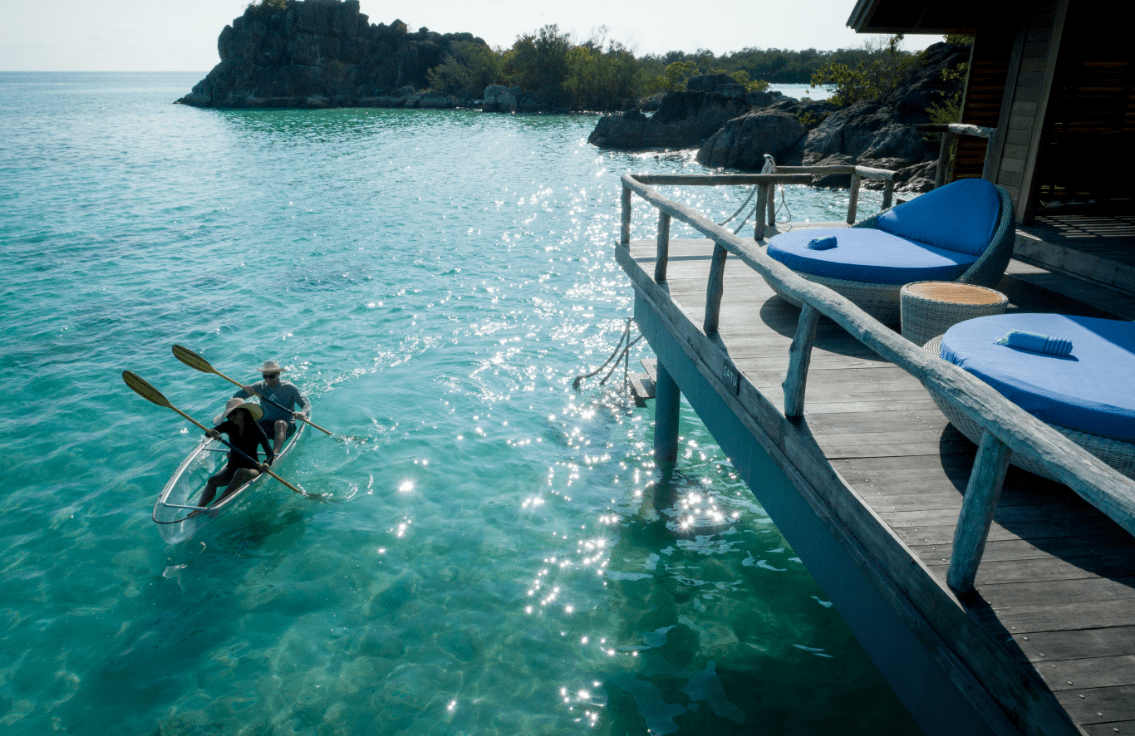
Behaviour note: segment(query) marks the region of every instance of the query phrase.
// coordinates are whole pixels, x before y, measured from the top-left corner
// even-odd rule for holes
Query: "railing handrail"
[[[995,485],[992,501],[994,507],[1001,490],[995,466],[1001,464],[1001,479],[1009,456],[997,447],[998,443],[1036,463],[1052,477],[1067,486],[1135,536],[1135,483],[1009,400],[987,384],[957,366],[932,356],[875,320],[849,300],[824,286],[804,279],[748,241],[711,222],[690,207],[667,199],[642,181],[646,176],[625,173],[622,177],[624,204],[624,247],[629,248],[629,193],[634,192],[660,211],[660,218],[676,218],[714,241],[715,249],[707,294],[706,332],[716,330],[726,252],[732,254],[766,279],[776,290],[829,318],[883,358],[912,375],[983,428],[987,435],[981,446],[970,486],[979,481]],[[982,532],[968,576],[969,587],[986,538]],[[801,382],[806,379],[807,355],[803,356],[803,371],[794,371]],[[964,580],[957,586],[951,561],[951,585],[957,589],[966,589]],[[799,392],[785,391],[786,399],[797,392],[802,411],[803,388]],[[984,521],[986,533],[993,513],[991,506]],[[665,246],[659,237],[660,255]],[[969,518],[963,505],[963,517]]]

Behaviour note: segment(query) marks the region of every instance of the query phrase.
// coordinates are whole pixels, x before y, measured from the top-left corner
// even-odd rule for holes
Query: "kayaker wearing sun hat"
[[[234,398],[228,401],[224,411],[214,419],[215,428],[207,431],[207,435],[215,439],[222,433],[227,434],[232,448],[229,453],[227,465],[218,473],[208,479],[205,489],[198,505],[204,507],[211,502],[219,485],[227,486],[226,492],[239,487],[266,469],[274,459],[274,454],[267,437],[257,422],[264,414],[259,406]],[[266,462],[261,464],[256,461],[259,447],[264,447]]]
[[[287,437],[295,431],[295,420],[303,419],[310,415],[311,404],[295,385],[279,378],[284,370],[276,360],[267,360],[260,369],[263,380],[243,387],[232,396],[242,399],[257,396],[267,400],[260,405],[264,415],[258,422],[266,434],[274,439],[274,446],[277,451],[282,448]],[[301,411],[290,411],[298,406]],[[272,404],[287,408],[282,409]]]

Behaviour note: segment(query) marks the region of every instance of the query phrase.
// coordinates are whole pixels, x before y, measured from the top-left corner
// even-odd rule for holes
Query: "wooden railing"
[[[816,176],[837,175],[851,175],[851,181],[847,220],[848,225],[855,223],[861,180],[868,179],[884,181],[884,195],[881,209],[890,209],[893,199],[894,171],[850,165],[830,166],[780,166],[771,174],[722,175],[708,176],[672,175],[634,175],[637,181],[646,185],[659,185],[678,184],[692,186],[758,185],[754,230],[754,239],[759,241],[765,239],[767,226],[775,222],[775,187],[779,185],[810,184]],[[621,243],[629,244],[632,207],[630,190],[624,188],[622,195],[622,214]],[[660,210],[659,221],[659,239],[669,238],[669,216]],[[656,280],[665,281],[665,260],[660,251],[659,264],[656,269],[661,268],[662,278]]]
[[[967,124],[953,123],[951,124],[921,124],[915,126],[918,131],[924,133],[938,133],[942,134],[935,183],[935,188],[942,186],[946,181],[953,144],[958,135],[971,136],[991,140],[986,150],[986,157],[983,167],[983,179],[990,170],[991,157],[995,148],[991,139],[997,134],[997,129]]]
[[[671,218],[683,222],[715,243],[707,288],[703,329],[708,335],[718,331],[725,262],[730,253],[762,276],[774,288],[803,304],[789,355],[789,365],[783,386],[785,418],[803,417],[809,361],[820,315],[828,317],[879,356],[908,372],[984,429],[956,528],[947,582],[958,593],[971,590],[999,497],[1011,452],[1027,457],[1126,529],[1135,535],[1135,482],[1122,475],[961,368],[931,355],[872,318],[849,300],[827,288],[804,279],[770,257],[750,240],[741,238],[710,221],[691,208],[663,197],[649,184],[707,185],[797,183],[797,175],[780,168],[776,174],[741,176],[653,176],[629,174],[623,175],[621,247],[629,249],[632,192],[659,210],[655,282],[665,282]]]

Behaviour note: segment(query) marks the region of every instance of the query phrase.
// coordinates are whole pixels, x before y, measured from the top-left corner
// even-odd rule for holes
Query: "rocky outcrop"
[[[697,160],[708,166],[745,170],[759,170],[763,165],[763,153],[771,153],[782,165],[840,165],[855,164],[896,170],[896,183],[908,190],[921,191],[932,186],[939,145],[915,130],[914,125],[930,122],[926,107],[940,102],[960,88],[961,80],[946,81],[942,73],[968,60],[968,48],[939,43],[927,48],[921,68],[884,100],[859,103],[837,110],[829,103],[804,99],[775,102],[766,108],[729,122],[700,148]],[[848,186],[850,176],[824,176],[814,181],[817,186]],[[806,128],[806,133],[789,146],[789,141]],[[793,127],[786,117],[793,117],[802,127]]]
[[[746,93],[743,86],[727,74],[695,75],[688,80],[685,91],[658,93],[641,101],[638,107],[620,114],[601,118],[588,141],[597,147],[628,150],[642,150],[654,148],[675,149],[699,146],[733,117],[746,113],[752,108],[765,107],[791,100],[779,92],[758,91]],[[653,118],[643,113],[654,112]]]
[[[708,92],[670,92],[663,97],[656,114],[648,117],[636,108],[619,115],[600,118],[588,141],[601,148],[640,150],[654,148],[675,149],[699,146],[728,121],[747,112],[750,108],[743,100]]]
[[[696,159],[705,166],[724,166],[741,169],[759,169],[763,166],[765,153],[770,154],[781,164],[787,164],[790,152],[804,139],[808,132],[795,115],[785,111],[764,109],[751,112],[729,121],[700,148]]]
[[[928,163],[930,184],[934,177],[933,166],[938,154],[938,144],[917,132],[913,126],[930,122],[927,106],[938,103],[958,90],[963,82],[943,80],[942,73],[968,60],[968,48],[939,43],[928,48],[924,54],[924,65],[883,101],[857,103],[832,113],[810,132],[804,144],[803,161],[804,165],[822,165],[846,163],[891,169],[899,173],[895,179],[907,189],[917,190],[925,186]],[[816,182],[820,186],[847,186],[849,177],[826,177]]]
[[[438,34],[423,28],[412,34],[403,22],[373,25],[359,10],[359,1],[289,0],[280,8],[252,5],[219,35],[218,46],[221,62],[178,103],[204,107],[307,107],[350,106],[423,107],[454,106],[456,99],[420,96],[414,91],[428,86],[428,71],[454,52],[456,44],[465,41],[485,42],[468,34]]]

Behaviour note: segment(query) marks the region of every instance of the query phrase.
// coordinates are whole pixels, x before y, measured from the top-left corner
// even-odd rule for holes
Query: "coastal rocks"
[[[288,0],[282,9],[252,4],[220,34],[217,47],[222,61],[178,103],[204,107],[256,108],[261,107],[288,107],[315,108],[333,106],[456,107],[456,99],[419,95],[414,91],[428,86],[428,71],[454,52],[457,44],[467,41],[485,43],[467,33],[442,35],[423,28],[412,34],[403,22],[374,25],[360,12],[358,0],[339,2]]]
[[[522,87],[510,87],[503,85],[491,85],[484,90],[482,105],[483,111],[498,112],[514,112],[518,110],[523,97]]]
[[[698,162],[708,166],[724,166],[741,169],[760,169],[764,162],[764,154],[771,154],[781,164],[790,164],[789,153],[809,133],[793,114],[777,110],[757,110],[729,121],[700,147],[697,156]]]
[[[750,109],[742,100],[708,92],[687,91],[667,93],[662,100],[656,113],[649,117],[635,109],[622,114],[601,118],[587,141],[601,148],[639,150],[653,148],[686,148],[699,146],[732,118],[738,117]]]
[[[896,171],[895,183],[908,191],[926,191],[932,184],[938,144],[917,131],[915,125],[931,122],[927,109],[960,90],[960,80],[949,78],[942,72],[955,69],[968,58],[968,48],[941,43],[931,46],[923,53],[923,65],[884,100],[860,102],[838,110],[829,103],[805,99],[776,101],[765,109],[729,122],[700,149],[697,160],[708,166],[745,170],[759,170],[763,165],[763,153],[775,155],[779,164],[817,166],[840,165],[860,165]],[[848,187],[850,175],[829,175],[815,178],[814,186]],[[787,145],[798,132],[783,116],[791,116],[807,131],[806,135]],[[880,186],[875,182],[866,182],[863,186]]]
[[[686,86],[686,91],[697,92],[717,92],[719,87],[723,85],[736,85],[737,81],[732,77],[727,74],[722,73],[691,76],[687,81]]]
[[[910,115],[898,113],[894,108],[877,102],[860,102],[831,114],[810,133],[804,147],[804,164],[810,165],[837,154],[848,156],[858,163],[859,159],[899,159],[910,165],[924,159],[932,150],[912,125],[927,121]]]

